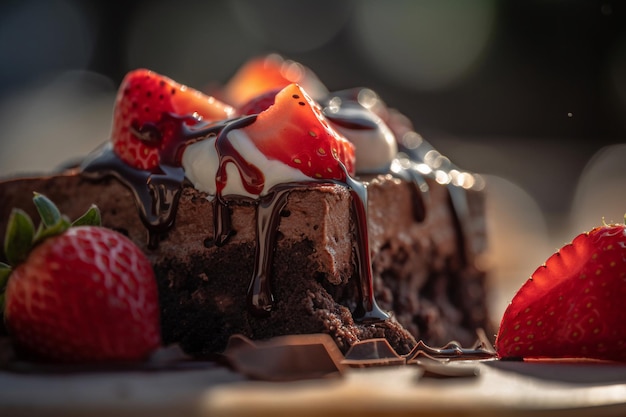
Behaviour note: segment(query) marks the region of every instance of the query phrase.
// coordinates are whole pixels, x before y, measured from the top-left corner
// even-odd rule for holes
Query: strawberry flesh
[[[626,361],[626,312],[622,300],[626,299],[626,235],[624,225],[609,225],[596,228],[588,233],[582,234],[549,258],[544,265],[539,267],[517,293],[503,315],[496,343],[498,354],[501,358],[584,358],[606,360]]]
[[[316,179],[346,180],[346,173],[350,175],[354,174],[354,146],[331,127],[318,106],[298,84],[291,84],[276,94],[274,104],[258,114],[256,121],[243,129],[262,153],[271,159],[279,160],[288,165],[299,170],[309,177]]]
[[[231,116],[235,112],[232,108],[198,91],[180,84],[166,77],[145,69],[138,69],[127,74],[119,89],[114,110],[112,134],[113,149],[119,157],[129,165],[142,170],[152,170],[162,162],[162,153],[177,148],[171,144],[177,138],[171,125],[163,115],[169,114],[184,116],[186,125],[195,125],[201,120],[221,120]]]
[[[238,109],[238,113],[241,115],[250,115],[257,114],[265,110],[274,104],[276,95],[281,89],[275,89],[264,93],[252,99]]]

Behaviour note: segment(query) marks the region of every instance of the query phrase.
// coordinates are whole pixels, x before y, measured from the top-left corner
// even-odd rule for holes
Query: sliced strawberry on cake
[[[247,102],[238,108],[237,113],[243,116],[257,114],[265,110],[271,106],[275,103],[275,98],[278,92],[282,91],[282,88],[276,88],[263,93],[251,99]]]
[[[259,114],[255,122],[242,129],[252,140],[259,150],[269,158],[277,160],[299,170],[308,177],[316,179],[329,179],[345,181],[347,173],[341,167],[342,163],[350,175],[354,174],[354,146],[329,125],[318,104],[297,84],[291,84],[276,94],[274,104]]]
[[[498,355],[502,358],[583,358],[603,360],[626,361],[626,310],[623,303],[626,298],[626,229],[624,225],[603,225],[580,235],[549,258],[544,265],[540,266],[516,294],[503,316],[496,342]]]
[[[233,108],[192,88],[180,84],[166,77],[145,69],[138,69],[127,74],[120,86],[116,100],[113,119],[112,140],[114,151],[124,161],[135,168],[149,171],[160,164],[160,151],[166,148],[173,135],[169,127],[162,124],[165,114],[172,114],[186,117],[185,123],[192,125],[203,119],[208,120],[220,120],[230,117],[235,113]]]
[[[275,95],[266,109],[266,97],[261,95],[255,115],[240,119],[233,128],[228,128],[226,133],[188,145],[182,159],[186,177],[192,181],[197,188],[210,194],[236,195],[254,198],[266,193],[277,184],[323,180],[346,181],[348,175],[355,174],[355,150],[353,144],[331,127],[319,107],[298,84],[290,84]]]

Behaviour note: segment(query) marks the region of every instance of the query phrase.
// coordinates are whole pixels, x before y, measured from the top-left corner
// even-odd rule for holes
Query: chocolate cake
[[[32,213],[32,192],[48,195],[72,219],[94,203],[101,209],[103,225],[129,236],[149,256],[159,284],[163,343],[179,343],[186,352],[199,357],[223,350],[230,336],[237,333],[255,340],[290,334],[328,333],[344,353],[357,341],[384,337],[399,354],[407,354],[420,339],[431,345],[442,345],[452,340],[472,345],[478,328],[490,328],[486,305],[485,273],[476,266],[476,258],[485,248],[483,189],[481,177],[459,170],[417,135],[404,117],[376,102],[379,112],[362,104],[362,89],[316,97],[325,120],[344,135],[379,130],[382,118],[396,141],[393,159],[371,169],[358,167],[359,145],[357,149],[357,173],[351,173],[348,161],[339,161],[339,177],[300,179],[279,182],[253,197],[209,193],[194,182],[192,173],[171,157],[202,142],[213,139],[223,168],[226,160],[238,167],[244,187],[255,183],[243,171],[255,172],[229,141],[230,133],[257,123],[257,114],[232,116],[218,122],[200,121],[190,129],[188,119],[165,113],[158,123],[132,127],[131,133],[145,141],[154,140],[155,129],[166,125],[175,132],[176,144],[168,147],[169,161],[162,150],[159,169],[141,169],[128,165],[110,143],[88,157],[83,164],[50,175],[7,179],[0,183],[0,233],[4,233],[11,208],[18,207]]]

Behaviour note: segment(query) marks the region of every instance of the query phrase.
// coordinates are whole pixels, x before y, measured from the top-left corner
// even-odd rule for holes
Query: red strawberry
[[[220,95],[224,100],[236,107],[241,107],[245,103],[266,92],[283,88],[290,84],[295,83],[302,85],[310,92],[314,94],[319,91],[322,95],[326,90],[317,77],[309,69],[294,61],[283,59],[280,55],[272,54],[267,56],[252,59],[242,66],[226,85]]]
[[[626,310],[623,305],[626,295],[626,229],[624,225],[605,225],[580,235],[549,258],[543,266],[539,267],[517,293],[503,316],[496,342],[498,355],[502,358],[516,357],[527,358],[588,358],[592,359],[626,361]]]
[[[318,104],[314,102],[298,84],[291,84],[282,90],[276,95],[274,105],[259,113],[255,122],[243,129],[263,154],[272,159],[281,161],[294,168],[298,169],[311,178],[322,179],[332,179],[345,181],[346,177],[340,166],[340,161],[345,166],[349,174],[354,174],[355,152],[354,145],[330,127]]]
[[[252,99],[238,109],[238,113],[241,115],[248,115],[257,114],[265,110],[274,104],[276,95],[281,89],[275,89],[264,93]]]
[[[6,326],[18,352],[34,358],[62,362],[130,361],[144,359],[161,344],[157,285],[151,265],[143,253],[126,237],[112,230],[95,226],[81,225],[71,228],[68,220],[43,196],[37,195],[34,200],[42,217],[42,226],[36,234],[29,217],[19,209],[13,211],[8,232],[6,256],[15,266],[9,276],[6,286],[4,315]],[[32,250],[26,255],[21,252],[32,245]],[[1,269],[6,273],[9,267],[3,264]],[[87,224],[81,220],[77,224]]]
[[[198,91],[180,84],[166,77],[145,69],[138,69],[127,74],[118,91],[114,112],[112,139],[114,150],[121,159],[132,166],[144,170],[149,170],[159,165],[160,159],[160,151],[166,148],[172,134],[163,128],[156,137],[147,137],[141,133],[145,123],[158,124],[162,119],[164,113],[171,113],[182,116],[189,116],[187,124],[194,124],[201,118],[209,120],[221,120],[234,115],[234,109],[223,103]]]

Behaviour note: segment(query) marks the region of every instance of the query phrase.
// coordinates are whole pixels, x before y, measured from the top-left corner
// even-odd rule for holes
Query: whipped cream
[[[305,175],[300,171],[287,165],[280,161],[269,159],[257,148],[247,134],[242,129],[235,129],[227,133],[227,139],[246,161],[252,164],[262,172],[265,178],[265,183],[259,196],[252,194],[246,190],[236,164],[232,162],[227,162],[226,169],[227,178],[226,185],[222,192],[222,196],[242,196],[255,199],[268,193],[270,189],[276,185],[290,182],[313,181],[313,179]],[[192,183],[197,190],[205,192],[214,197],[217,193],[216,176],[219,166],[219,158],[215,145],[216,138],[214,137],[187,146],[182,156],[182,165],[186,176]]]
[[[355,129],[338,125],[331,121],[331,126],[353,143],[355,147],[356,172],[362,174],[380,173],[388,171],[392,161],[397,156],[398,150],[397,143],[394,135],[390,129],[383,120],[372,112],[369,117],[376,125],[376,129]]]

